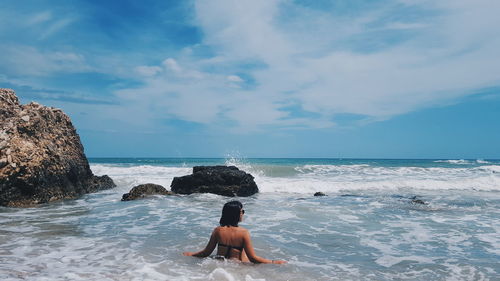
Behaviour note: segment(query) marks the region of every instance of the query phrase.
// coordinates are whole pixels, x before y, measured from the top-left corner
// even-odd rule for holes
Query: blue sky
[[[0,4],[0,87],[13,88],[24,103],[34,101],[63,109],[72,119],[82,139],[88,157],[334,157],[349,158],[500,158],[500,31],[500,2],[495,0],[466,1],[462,0],[390,0],[372,1],[350,0],[287,0],[85,1],[19,1],[4,0]]]

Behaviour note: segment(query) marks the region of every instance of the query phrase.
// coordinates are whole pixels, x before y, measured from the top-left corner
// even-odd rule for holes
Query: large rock
[[[240,170],[234,166],[195,166],[193,169],[193,174],[174,178],[171,185],[171,190],[176,193],[182,194],[201,193],[212,193],[227,196],[249,196],[258,192],[258,188],[252,175]]]
[[[92,174],[79,137],[68,116],[59,109],[46,107],[36,103],[20,105],[17,97],[13,91],[8,89],[0,89],[0,205],[7,206],[27,206],[54,201],[62,199],[75,198],[83,194],[114,187],[113,181],[107,176],[97,177]]]
[[[149,183],[148,184],[144,184],[136,186],[131,189],[129,193],[123,194],[122,199],[122,201],[129,201],[147,197],[149,196],[158,195],[169,195],[173,194],[165,189],[163,186],[155,184]]]

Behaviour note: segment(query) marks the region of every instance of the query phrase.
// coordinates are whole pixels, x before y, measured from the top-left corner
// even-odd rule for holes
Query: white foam
[[[236,279],[229,273],[225,270],[221,268],[216,268],[215,270],[211,272],[208,276],[208,280],[217,281],[235,281]]]
[[[382,266],[387,267],[391,267],[404,261],[407,261],[421,263],[432,263],[433,259],[428,258],[420,256],[402,256],[400,257],[388,255],[385,255],[381,257],[377,259],[376,258],[376,263]]]
[[[329,165],[310,165],[303,169],[299,169],[304,173],[297,177],[283,178],[257,176],[256,180],[262,192],[283,192],[312,193],[316,191],[331,192],[337,193],[346,190],[387,190],[410,189],[439,190],[483,190],[487,191],[500,190],[500,166],[493,165],[469,168],[440,168],[434,167],[430,168],[414,167],[375,167],[364,165],[339,166]]]
[[[449,263],[445,263],[444,266],[446,266],[449,270],[450,276],[446,279],[449,280],[453,281],[466,280],[477,280],[481,281],[492,280],[488,278],[487,278],[483,272],[478,271],[475,267],[468,265],[460,265]]]
[[[345,214],[346,215],[337,215],[337,218],[341,220],[345,221],[349,223],[361,223],[361,221],[358,217],[353,215],[349,215]]]
[[[479,168],[476,169],[480,170],[489,171],[489,172],[494,173],[500,173],[500,166],[496,165],[490,165],[488,166],[483,166]]]
[[[267,258],[289,260],[285,266],[269,265],[250,266],[235,262],[223,262],[213,259],[201,259],[182,256],[182,252],[203,249],[219,219],[221,207],[227,198],[209,194],[186,196],[175,196],[130,202],[110,201],[111,197],[121,198],[121,191],[114,189],[106,193],[92,194],[66,204],[54,204],[38,208],[9,210],[0,213],[0,225],[13,233],[2,232],[0,244],[0,280],[232,280],[244,281],[269,280],[331,280],[332,276],[340,280],[444,279],[452,275],[452,280],[494,279],[497,269],[495,265],[499,247],[498,204],[498,192],[486,193],[464,192],[421,192],[423,197],[443,206],[448,202],[458,200],[481,202],[479,209],[450,210],[431,212],[404,209],[411,204],[398,204],[400,199],[385,193],[369,193],[363,198],[336,196],[317,198],[293,194],[264,193],[252,198],[241,198],[247,212],[242,226],[250,230],[257,254]],[[61,233],[46,234],[50,230],[69,230]],[[15,232],[17,225],[22,232]],[[27,233],[25,226],[32,227]],[[380,202],[374,206],[373,201]]]
[[[174,177],[187,175],[192,173],[192,168],[188,167],[171,167],[147,165],[133,166],[122,166],[102,164],[94,164],[90,167],[95,175],[107,175],[111,177],[119,187],[122,186],[129,188],[139,184],[152,183],[161,185],[168,189]]]
[[[412,241],[420,243],[423,243],[431,241],[435,238],[433,236],[430,232],[427,227],[424,226],[421,222],[415,221],[403,221],[396,223],[395,227],[403,227],[407,231],[400,236],[406,241]]]
[[[268,176],[258,170],[253,174],[261,192],[300,193],[313,193],[319,191],[333,193],[337,193],[349,190],[388,190],[411,189],[438,190],[480,190],[487,191],[500,190],[500,165],[487,165],[476,167],[445,168],[441,167],[382,167],[366,165],[305,165],[296,167],[296,174],[288,176]],[[98,175],[108,174],[118,185],[125,190],[135,185],[146,183],[154,183],[162,185],[168,189],[174,177],[187,175],[192,173],[192,167],[171,167],[144,165],[136,166],[123,166],[96,164],[91,166],[94,173]],[[250,164],[237,163],[240,169],[247,171],[255,170]]]
[[[267,279],[255,279],[250,276],[251,275],[246,275],[245,277],[245,281],[264,281]]]
[[[500,234],[498,230],[494,233],[482,233],[477,235],[477,238],[482,241],[490,245],[490,247],[486,247],[487,251],[500,256]]]
[[[463,165],[472,164],[472,162],[467,160],[461,159],[457,159],[459,160],[437,160],[433,162],[440,163],[445,163],[454,164]]]

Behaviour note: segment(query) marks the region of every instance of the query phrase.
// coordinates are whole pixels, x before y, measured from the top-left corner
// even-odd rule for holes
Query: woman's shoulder
[[[243,232],[245,233],[249,232],[246,228],[239,226],[237,227],[231,227],[232,230],[231,231]],[[216,233],[220,233],[221,231],[225,229],[225,227],[223,226],[218,226],[214,228],[214,232]]]
[[[250,232],[245,228],[240,226],[238,227],[238,231],[246,233]]]

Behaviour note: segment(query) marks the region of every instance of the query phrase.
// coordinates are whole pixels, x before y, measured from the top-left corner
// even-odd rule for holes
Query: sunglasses
[[[244,214],[245,214],[245,210],[243,209],[241,209],[241,213]]]

